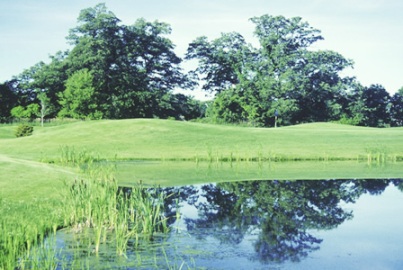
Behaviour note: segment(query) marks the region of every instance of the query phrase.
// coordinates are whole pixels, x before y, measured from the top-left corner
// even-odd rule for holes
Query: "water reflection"
[[[60,269],[231,269],[369,269],[376,263],[378,269],[402,269],[403,237],[400,229],[403,223],[403,179],[370,179],[366,180],[339,180],[253,181],[231,182],[155,189],[151,188],[146,190],[154,194],[165,192],[167,196],[164,206],[171,230],[169,235],[156,235],[151,243],[147,241],[135,246],[131,240],[124,256],[116,255],[116,237],[113,232],[104,236],[106,240],[101,246],[99,256],[93,253],[94,244],[91,237],[68,230],[59,231],[56,237],[56,250],[62,251],[59,256],[63,262]],[[122,188],[129,196],[131,188]],[[360,213],[363,209],[367,214],[364,218]],[[90,228],[89,235],[94,233]]]
[[[213,237],[221,244],[238,245],[250,234],[256,235],[252,243],[255,254],[249,259],[258,261],[262,263],[282,263],[288,261],[297,262],[308,256],[311,252],[319,249],[322,239],[310,234],[312,230],[327,230],[335,228],[347,220],[352,218],[354,213],[343,208],[342,203],[354,203],[362,194],[380,195],[390,183],[403,192],[403,181],[399,179],[370,179],[366,180],[291,181],[255,181],[233,182],[171,188],[164,189],[168,194],[173,194],[166,203],[167,216],[175,217],[179,205],[182,205],[182,210],[192,206],[196,208],[198,215],[191,217],[184,213],[183,221],[189,234],[199,240],[204,240],[209,237]],[[170,219],[173,223],[175,218]]]

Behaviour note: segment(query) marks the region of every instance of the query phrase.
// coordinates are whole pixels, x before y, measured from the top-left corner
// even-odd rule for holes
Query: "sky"
[[[380,84],[391,94],[403,87],[403,1],[399,0],[233,0],[108,0],[101,1],[87,0],[0,0],[0,83],[4,82],[41,61],[49,62],[49,56],[70,48],[66,40],[69,30],[77,26],[77,18],[81,10],[91,7],[102,2],[126,25],[130,25],[140,18],[144,18],[149,21],[157,20],[171,25],[172,33],[169,37],[176,46],[177,56],[184,57],[188,44],[200,36],[206,36],[211,40],[219,37],[221,33],[237,32],[243,35],[248,43],[257,44],[253,32],[254,26],[248,19],[266,14],[275,16],[282,15],[289,18],[298,16],[320,31],[325,40],[314,43],[313,50],[333,50],[354,61],[354,68],[345,72],[345,75],[354,76],[365,86]]]

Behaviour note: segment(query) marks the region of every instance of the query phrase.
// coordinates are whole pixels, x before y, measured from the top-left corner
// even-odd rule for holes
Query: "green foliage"
[[[18,137],[22,137],[29,136],[33,134],[33,130],[34,130],[33,126],[30,126],[25,124],[21,124],[16,128],[15,132],[15,136]]]
[[[345,115],[344,115],[337,121],[333,121],[340,124],[349,125],[353,125],[355,126],[360,124],[362,120],[360,116],[358,116],[358,115],[352,118]]]
[[[19,105],[20,106],[17,106],[13,108],[12,108],[11,112],[11,116],[15,117],[16,118],[26,118],[26,111],[24,107]]]
[[[41,269],[40,265],[36,268],[28,266],[33,257],[32,248],[43,244],[45,237],[51,233],[55,233],[60,223],[58,209],[59,203],[48,198],[40,200],[31,198],[31,200],[16,202],[12,200],[0,200],[0,215],[2,218],[0,222],[0,269]],[[46,264],[43,260],[39,265]]]
[[[207,116],[215,120],[216,123],[220,123],[222,121],[228,123],[239,123],[246,120],[247,114],[242,105],[243,105],[240,97],[233,93],[233,89],[229,89],[218,94],[211,105],[208,109]]]
[[[10,120],[10,116],[22,119],[29,118],[50,116],[71,117],[77,119],[165,118],[170,117],[188,120],[204,116],[205,107],[193,99],[171,93],[175,88],[192,89],[200,78],[203,82],[202,89],[217,94],[213,107],[209,109],[209,117],[217,122],[242,123],[246,122],[255,126],[274,126],[273,112],[279,111],[278,125],[288,125],[310,122],[336,121],[344,116],[351,119],[360,118],[359,125],[377,127],[402,126],[401,88],[393,99],[379,86],[364,88],[352,78],[342,76],[344,70],[353,66],[353,62],[335,51],[317,51],[312,48],[315,43],[323,39],[319,30],[312,27],[298,16],[290,18],[266,15],[251,18],[259,44],[256,48],[248,43],[243,36],[236,32],[222,33],[220,37],[210,40],[204,36],[199,37],[189,44],[185,59],[198,61],[198,67],[184,75],[180,65],[182,61],[174,52],[175,46],[168,37],[171,33],[171,25],[158,21],[150,22],[140,18],[131,25],[123,25],[118,17],[106,8],[104,3],[80,11],[77,26],[70,30],[68,40],[72,47],[71,51],[59,52],[52,56],[49,64],[40,62],[26,70],[15,79],[0,86],[0,122]]]
[[[175,45],[165,36],[171,33],[170,25],[158,21],[150,22],[140,19],[131,26],[119,25],[120,20],[101,3],[93,8],[82,10],[78,19],[79,25],[70,32],[69,41],[76,45],[68,55],[68,60],[72,65],[72,72],[86,68],[93,73],[93,86],[96,92],[98,110],[102,113],[102,117],[111,118],[154,117],[160,115],[158,110],[162,97],[178,86],[183,85],[188,81],[182,73],[179,67],[181,60],[173,51]]]
[[[66,88],[63,93],[59,93],[59,102],[62,108],[58,115],[60,117],[69,117],[77,119],[83,119],[87,118],[92,119],[98,119],[102,118],[102,113],[98,109],[97,100],[95,94],[95,89],[93,86],[93,77],[90,71],[86,69],[78,71],[71,76],[66,82]]]
[[[17,105],[17,96],[11,90],[8,84],[4,83],[5,84],[0,84],[0,123],[7,122],[9,119],[11,115],[11,109]]]
[[[40,115],[44,116],[43,98],[36,97],[38,88],[42,92],[46,92],[48,100],[46,107],[51,108],[47,115],[85,119],[152,117],[167,117],[161,109],[164,97],[171,94],[172,90],[179,87],[184,88],[191,88],[194,84],[187,75],[183,74],[180,66],[181,60],[174,52],[174,43],[167,37],[172,31],[168,24],[161,22],[149,22],[143,19],[139,19],[132,25],[122,25],[119,19],[101,3],[92,8],[87,8],[81,11],[78,18],[78,25],[71,30],[68,39],[72,47],[71,51],[59,52],[52,57],[49,64],[41,62],[26,70],[18,76],[14,85],[13,91],[19,94],[20,100],[17,105],[25,107],[31,103],[41,104]],[[85,77],[84,73],[90,73],[92,78]],[[175,112],[177,118],[181,113]]]
[[[392,126],[403,126],[403,87],[399,92],[395,93],[391,98],[389,106],[390,117],[390,121]]]
[[[16,118],[23,119],[32,119],[36,117],[38,113],[39,109],[39,105],[34,103],[31,104],[29,104],[25,109],[23,106],[19,106],[15,107],[11,110],[11,115]]]
[[[289,18],[265,15],[260,17],[255,17],[250,20],[255,24],[255,34],[259,40],[260,48],[254,48],[247,44],[241,35],[236,33],[222,34],[221,37],[210,42],[204,37],[199,38],[189,45],[186,59],[199,59],[199,64],[194,73],[204,76],[205,81],[204,88],[218,93],[213,104],[213,108],[209,108],[209,116],[214,119],[232,123],[247,121],[259,126],[274,126],[274,111],[280,111],[279,124],[286,125],[304,122],[327,121],[339,118],[342,110],[340,103],[344,102],[344,91],[347,87],[349,81],[338,74],[345,69],[351,66],[352,62],[336,52],[328,51],[313,51],[307,49],[317,41],[323,39],[318,30],[311,27],[299,17]]]
[[[248,57],[252,56],[251,48],[247,45],[243,37],[237,33],[234,32],[230,33],[222,33],[220,37],[210,42],[208,41],[207,37],[203,36],[198,38],[191,43],[189,45],[186,56],[186,60],[195,59],[199,60],[199,66],[193,71],[199,76],[203,76],[205,83],[202,87],[204,90],[212,92],[220,92],[240,82],[240,77],[245,70],[245,66],[249,60]]]

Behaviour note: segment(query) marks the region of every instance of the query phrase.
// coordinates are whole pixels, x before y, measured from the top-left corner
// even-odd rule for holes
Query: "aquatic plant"
[[[0,269],[44,269],[40,267],[33,267],[31,261],[37,259],[39,253],[43,255],[45,251],[40,251],[37,249],[33,254],[33,248],[42,244],[45,237],[56,231],[60,222],[59,203],[55,201],[43,200],[34,200],[30,202],[20,201],[22,202],[14,202],[2,199],[0,202],[0,215],[2,218],[0,221]],[[51,256],[47,256],[47,259],[42,259],[43,263],[50,263]]]
[[[123,189],[119,188],[116,180],[111,172],[113,168],[108,170],[106,166],[99,166],[95,164],[87,168],[86,172],[81,179],[76,179],[72,185],[66,183],[66,187],[69,191],[64,199],[65,225],[73,228],[78,232],[85,228],[91,228],[95,231],[92,235],[94,244],[94,252],[98,255],[103,233],[107,231],[114,232],[115,236],[116,251],[120,256],[125,254],[127,244],[130,239],[135,239],[134,244],[138,244],[138,239],[152,239],[155,232],[167,232],[168,228],[166,222],[162,209],[163,200],[165,195],[162,193],[154,193],[139,183],[129,188]]]

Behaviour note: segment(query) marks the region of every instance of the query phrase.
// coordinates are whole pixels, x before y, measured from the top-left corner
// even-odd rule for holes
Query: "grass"
[[[87,160],[90,156],[94,156],[99,160],[106,159],[119,161],[118,181],[122,182],[142,180],[158,184],[172,185],[214,180],[269,179],[299,178],[310,179],[342,177],[362,178],[374,175],[373,177],[402,177],[401,171],[395,163],[403,159],[403,128],[378,129],[326,123],[305,124],[274,129],[227,126],[153,119],[82,121],[67,124],[36,127],[32,136],[20,138],[12,137],[16,126],[8,125],[0,125],[0,196],[17,200],[45,196],[51,198],[54,194],[53,189],[57,189],[64,180],[74,178],[75,171],[69,166],[76,161],[72,158],[78,158],[80,162]],[[241,160],[254,165],[240,165],[248,168],[236,169]],[[299,161],[299,163],[272,163],[277,160]],[[167,163],[182,160],[193,161],[189,163]],[[307,163],[306,161],[320,161],[320,163]],[[352,161],[341,164],[334,161]],[[371,170],[364,173],[368,166],[372,166]],[[223,161],[228,161],[222,166],[217,166]],[[388,167],[378,166],[388,162]],[[332,163],[321,169],[328,162]],[[159,165],[155,166],[156,160]]]
[[[382,149],[398,159],[403,159],[403,151],[402,128],[379,129],[324,123],[307,124],[274,129],[238,127],[152,119],[137,119],[135,120],[109,120],[82,122],[44,128],[37,127],[32,136],[24,138],[10,139],[2,129],[9,130],[9,126],[0,127],[0,134],[9,138],[0,140],[1,153],[8,156],[38,161],[45,157],[50,160],[59,158],[59,150],[62,145],[73,146],[77,149],[86,149],[99,152],[100,156],[109,159],[117,158],[123,159],[186,160],[237,159],[259,158],[267,159],[274,158],[286,160],[309,160],[328,159],[333,160],[367,158],[368,149]]]
[[[72,173],[67,170],[62,170],[58,167],[31,161],[25,162],[16,159],[3,157],[6,166],[15,176],[19,175],[24,183],[12,182],[22,189],[15,192],[9,195],[10,188],[3,189],[0,198],[0,269],[55,269],[60,262],[44,243],[44,239],[61,227],[71,227],[79,232],[86,228],[92,233],[86,233],[83,240],[88,243],[89,252],[98,255],[101,244],[105,244],[106,237],[101,237],[110,232],[114,232],[115,236],[113,240],[116,244],[116,254],[125,255],[128,241],[132,239],[151,240],[155,233],[168,231],[162,205],[165,195],[161,193],[153,194],[141,185],[133,185],[130,194],[119,191],[117,182],[113,175],[114,168],[106,165],[92,162],[87,153],[84,160],[82,153],[62,148],[62,161],[66,161],[71,165],[80,168],[82,174],[76,174],[74,183],[69,180],[52,182],[52,178],[42,177],[35,177],[46,182],[33,181],[38,186],[34,186],[23,178],[31,172],[41,173],[45,172]],[[20,190],[27,190],[27,186],[38,193],[24,194]],[[15,165],[26,170],[20,171],[12,170]],[[86,161],[86,166],[82,166],[82,161]],[[66,159],[66,151],[69,152]]]
[[[117,175],[119,183],[129,185],[142,179],[148,184],[174,185],[249,179],[293,179],[348,178],[401,178],[403,174],[400,162],[403,158],[403,128],[378,129],[323,123],[308,124],[272,129],[228,126],[150,119],[110,120],[79,122],[35,128],[32,137],[14,138],[15,125],[0,125],[0,243],[0,269],[13,269],[19,253],[28,251],[30,246],[39,244],[44,236],[62,225],[87,224],[94,230],[96,251],[99,246],[106,227],[116,227],[115,236],[118,240],[117,252],[123,253],[132,228],[122,223],[121,231],[116,224],[119,217],[109,222],[89,214],[102,212],[93,211],[98,203],[91,201],[91,193],[80,187],[88,203],[77,213],[69,209],[70,219],[66,222],[66,213],[61,210],[69,206],[78,209],[78,205],[61,204],[63,196],[68,196],[66,185],[79,177],[77,165],[84,161],[91,164],[95,155],[96,162],[108,160],[116,162],[119,170]],[[144,219],[137,225],[146,229],[163,222],[154,218]],[[136,208],[144,208],[145,216],[151,216],[145,212],[153,207],[139,204]],[[105,199],[107,209],[112,204]],[[299,161],[295,162],[278,162],[274,161]],[[103,200],[100,196],[92,199]],[[151,211],[159,212],[158,208]]]

